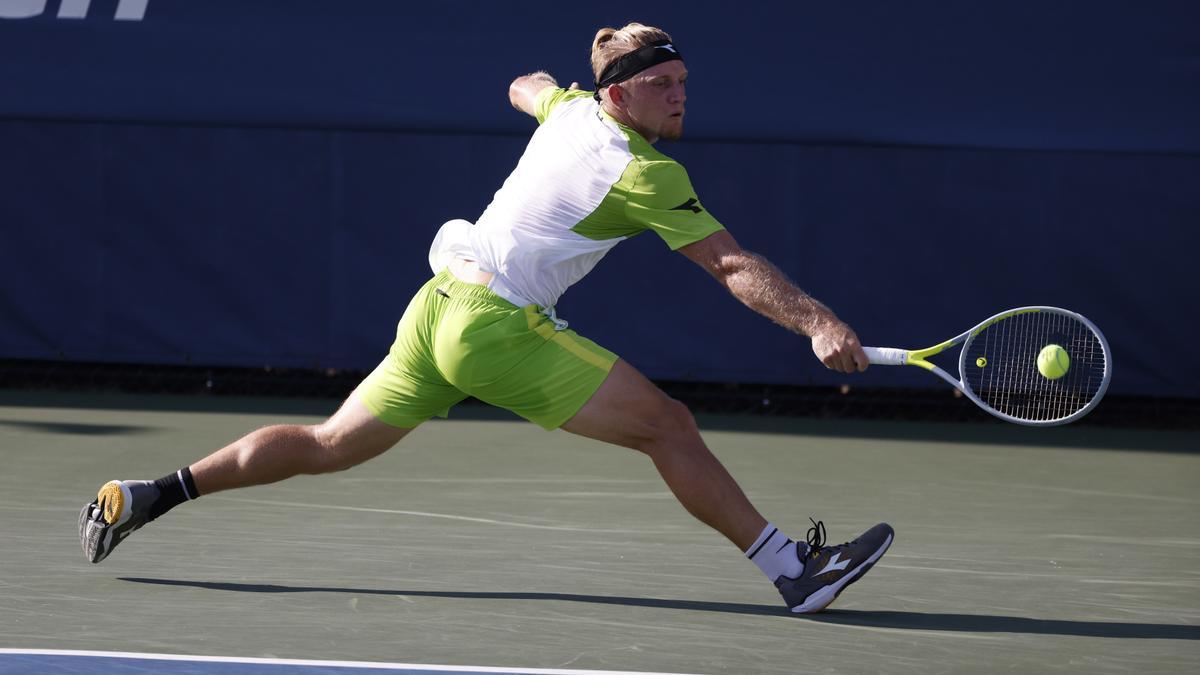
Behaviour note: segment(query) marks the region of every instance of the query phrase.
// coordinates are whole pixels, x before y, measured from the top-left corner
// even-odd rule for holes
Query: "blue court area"
[[[108,478],[156,478],[255,428],[277,422],[317,422],[338,402],[295,404],[196,398],[0,394],[0,532],[0,648],[40,653],[0,653],[0,673],[597,673],[603,672],[729,674],[982,672],[1175,673],[1200,671],[1200,447],[1196,433],[1079,427],[1033,430],[994,423],[956,424],[701,417],[703,435],[761,511],[784,530],[804,536],[810,515],[824,522],[837,543],[884,519],[897,529],[889,554],[827,611],[807,618],[790,614],[763,575],[726,541],[687,515],[644,456],[469,408],[419,428],[390,452],[348,471],[201,497],[136,532],[100,565],[85,562],[77,537],[78,510]],[[190,655],[222,655],[235,660],[196,660]]]

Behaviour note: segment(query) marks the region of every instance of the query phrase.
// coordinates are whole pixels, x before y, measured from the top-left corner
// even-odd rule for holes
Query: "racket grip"
[[[908,360],[908,351],[903,349],[887,348],[863,347],[864,351],[868,357],[870,363],[878,365],[905,365]]]

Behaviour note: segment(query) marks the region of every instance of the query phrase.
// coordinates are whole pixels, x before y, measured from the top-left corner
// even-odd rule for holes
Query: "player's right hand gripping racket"
[[[951,340],[922,350],[863,347],[871,363],[882,365],[912,365],[926,369],[948,382],[986,411],[1001,419],[1023,425],[1046,426],[1066,424],[1084,416],[1099,403],[1109,384],[1112,372],[1111,355],[1107,341],[1095,325],[1082,315],[1056,307],[1033,306],[1007,310],[989,318]],[[1054,379],[1043,375],[1038,366],[1038,356],[1050,344],[1064,348],[1070,361],[1066,373]],[[961,343],[962,348],[958,361],[960,379],[956,379],[926,359]]]

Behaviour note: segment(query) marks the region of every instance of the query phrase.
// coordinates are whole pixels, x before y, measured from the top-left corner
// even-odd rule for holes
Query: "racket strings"
[[[968,340],[964,348],[962,381],[984,404],[1005,415],[1022,420],[1040,422],[1064,419],[1089,406],[1102,391],[1108,360],[1101,341],[1087,325],[1070,315],[1053,312],[1040,311],[1016,314],[991,324]],[[1062,377],[1055,379],[1046,378],[1038,371],[1037,360],[1043,348],[1055,343],[1065,350],[1070,360],[1069,368]]]

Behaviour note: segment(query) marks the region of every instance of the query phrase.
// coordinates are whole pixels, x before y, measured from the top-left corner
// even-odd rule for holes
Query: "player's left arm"
[[[536,101],[538,94],[545,89],[559,87],[556,79],[548,73],[541,71],[518,77],[509,86],[509,99],[514,108],[531,116],[537,117]],[[568,89],[575,90],[579,88],[578,83],[572,83]]]
[[[831,369],[848,373],[865,370],[869,362],[854,331],[831,310],[796,286],[783,272],[763,257],[742,248],[728,231],[720,230],[694,243],[678,248],[679,252],[707,271],[745,305],[790,330],[812,338],[812,348],[819,360]]]

